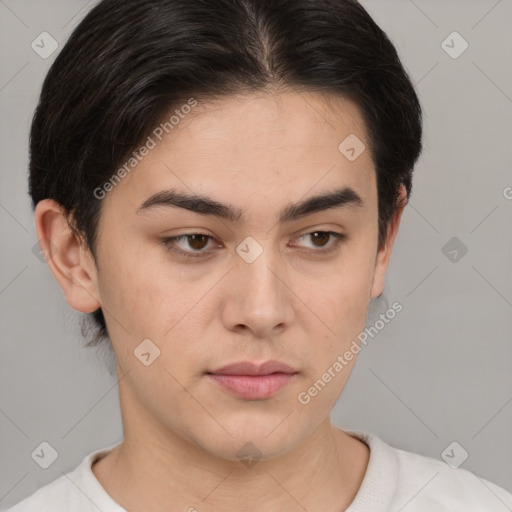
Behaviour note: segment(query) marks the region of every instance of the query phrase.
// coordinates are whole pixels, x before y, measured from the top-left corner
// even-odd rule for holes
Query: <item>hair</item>
[[[139,146],[172,108],[185,104],[192,97],[198,100],[224,99],[234,95],[286,89],[336,95],[352,100],[360,109],[366,128],[377,176],[379,247],[385,241],[390,219],[398,207],[399,189],[404,184],[409,198],[411,192],[413,167],[421,151],[422,115],[418,97],[392,43],[356,0],[103,0],[96,4],[74,30],[45,77],[30,131],[29,192],[34,209],[39,201],[49,198],[60,204],[68,218],[69,225],[90,250],[96,264],[97,227],[101,212],[101,200],[93,191],[104,185]],[[96,345],[108,336],[104,316],[100,308],[89,315],[94,333],[88,345]]]

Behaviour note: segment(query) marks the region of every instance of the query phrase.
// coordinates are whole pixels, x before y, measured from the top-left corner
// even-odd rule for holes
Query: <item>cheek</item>
[[[321,320],[321,324],[315,319],[315,325],[321,325],[321,331],[309,333],[311,340],[315,340],[315,350],[310,352],[309,361],[308,382],[315,383],[319,378],[323,381],[331,379],[319,396],[319,400],[315,400],[315,407],[333,405],[345,384],[357,358],[359,345],[358,337],[364,329],[370,298],[371,285],[373,278],[375,247],[366,239],[353,242],[327,279],[323,279],[320,286],[310,288],[307,304]],[[349,357],[343,359],[341,371],[338,357],[345,354]],[[330,370],[335,377],[326,374],[324,380],[321,376]]]
[[[345,258],[341,258],[339,263],[324,282],[321,288],[316,288],[309,296],[311,301],[322,315],[328,325],[338,334],[341,339],[345,339],[347,335],[354,335],[354,329],[361,329],[364,325],[371,296],[371,288],[374,271],[374,255],[371,248],[364,243],[358,243],[359,247],[354,246],[352,251],[348,252]]]
[[[155,267],[144,262],[148,261],[141,252],[133,249],[127,244],[122,244],[118,238],[112,237],[109,241],[109,246],[103,248],[101,270],[98,276],[98,284],[103,312],[110,336],[115,348],[124,351],[132,351],[145,338],[151,339],[154,334],[155,316],[159,302],[159,281]]]
[[[213,288],[219,277],[212,275],[199,282],[183,279],[179,272],[173,272],[172,267],[161,262],[141,263],[150,261],[139,253],[138,257],[128,258],[105,269],[105,276],[109,272],[108,277],[102,281],[102,295],[106,322],[115,351],[125,371],[133,367],[138,368],[140,364],[133,354],[144,340],[150,339],[159,358],[155,360],[155,366],[166,366],[177,378],[188,377],[187,372],[196,373],[203,369],[201,362],[204,358],[204,334],[213,318],[213,305],[204,291]],[[164,372],[161,377],[163,385],[169,376]]]

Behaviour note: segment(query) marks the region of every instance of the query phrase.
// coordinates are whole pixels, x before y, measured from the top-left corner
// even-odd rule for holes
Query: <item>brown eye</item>
[[[327,232],[322,232],[321,231],[317,232],[311,233],[312,239],[314,242],[318,242],[320,243],[316,246],[323,247],[327,243],[331,236],[331,234]]]
[[[189,242],[188,241],[190,247],[196,250],[200,250],[204,248],[206,245],[210,237],[206,235],[198,234],[187,235]]]
[[[309,241],[311,245],[306,245],[306,248],[310,248],[310,252],[321,254],[325,254],[329,252],[337,250],[340,245],[346,238],[344,234],[331,231],[316,231],[302,235],[297,239],[302,240]]]
[[[161,240],[166,249],[184,257],[195,258],[211,256],[212,250],[206,249],[210,240],[214,240],[212,236],[200,233],[190,233],[172,237],[168,237]]]

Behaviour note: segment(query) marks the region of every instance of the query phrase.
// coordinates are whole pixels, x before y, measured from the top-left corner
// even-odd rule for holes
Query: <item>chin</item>
[[[271,460],[279,457],[291,450],[301,441],[300,434],[296,437],[284,428],[280,431],[276,426],[283,419],[274,422],[272,426],[263,425],[259,428],[255,428],[253,423],[249,421],[244,425],[233,425],[223,424],[224,429],[220,427],[207,438],[201,436],[193,435],[191,441],[195,445],[201,450],[210,454],[219,459],[230,461],[238,461],[243,462],[247,460],[250,466],[250,461],[263,460]]]

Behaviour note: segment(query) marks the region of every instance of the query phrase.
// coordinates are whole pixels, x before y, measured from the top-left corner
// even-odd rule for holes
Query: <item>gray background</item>
[[[512,491],[512,314],[512,244],[511,229],[512,211],[511,170],[512,82],[510,59],[512,52],[512,1],[364,0],[363,5],[393,40],[418,90],[425,113],[425,150],[416,169],[412,198],[405,211],[386,285],[387,302],[400,301],[404,308],[362,351],[354,372],[331,417],[339,426],[373,432],[397,447],[437,458],[452,441],[457,441],[470,455],[461,466]],[[0,197],[1,257],[0,293],[2,340],[0,410],[1,446],[0,507],[7,507],[74,467],[87,453],[123,439],[116,381],[102,362],[109,354],[84,348],[79,329],[79,314],[70,309],[45,263],[31,252],[37,240],[27,192],[27,135],[42,80],[54,56],[44,60],[31,49],[31,42],[45,30],[62,44],[92,3],[78,0],[0,0],[0,104],[2,121],[0,139],[1,179]],[[60,456],[46,471],[33,462],[31,454],[42,441],[50,442]],[[470,44],[467,50],[454,60],[440,44],[455,30]],[[368,325],[375,321],[374,313],[387,310],[385,299],[372,304]],[[462,46],[449,40],[454,52]],[[455,245],[442,249],[453,236]]]

